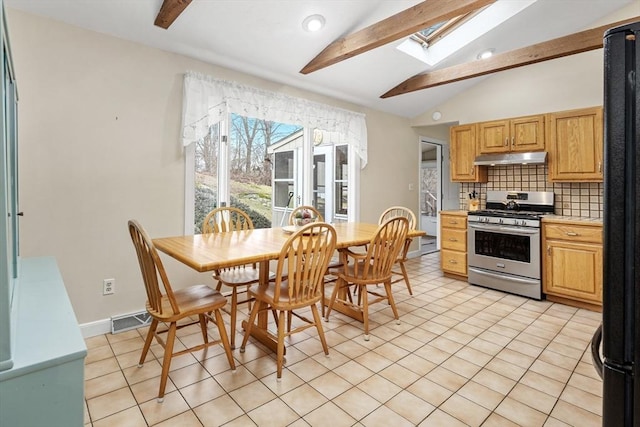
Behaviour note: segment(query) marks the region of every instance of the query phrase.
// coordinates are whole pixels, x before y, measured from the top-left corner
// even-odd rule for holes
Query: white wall
[[[602,105],[603,101],[603,49],[592,51],[496,73],[489,76],[476,78],[477,85],[440,105],[412,119],[412,126],[419,127],[439,124],[445,122],[462,124],[558,111]],[[640,0],[636,1],[599,22],[594,23],[593,27],[619,21],[640,15]],[[438,122],[433,121],[432,113],[439,110],[443,115]]]
[[[20,203],[25,215],[21,220],[21,256],[26,257],[52,255],[57,259],[78,320],[81,324],[143,309],[145,298],[137,263],[126,225],[129,218],[137,218],[153,237],[182,234],[184,219],[184,160],[179,138],[182,102],[182,74],[191,70],[365,113],[367,117],[369,140],[369,165],[362,171],[361,194],[361,218],[367,221],[376,221],[384,208],[392,204],[403,204],[418,210],[418,172],[415,161],[417,136],[410,127],[408,120],[266,81],[188,58],[64,24],[8,8],[7,15],[19,91],[20,183]],[[211,283],[210,275],[194,273],[178,262],[165,257],[165,266],[176,285],[196,280]],[[115,295],[102,296],[103,278],[116,278]],[[409,182],[414,184],[414,192],[407,191]]]

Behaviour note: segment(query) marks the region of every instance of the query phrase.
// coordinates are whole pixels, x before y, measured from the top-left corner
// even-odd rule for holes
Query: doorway
[[[450,181],[449,162],[449,147],[445,142],[422,138],[420,142],[420,202],[419,223],[420,229],[426,232],[426,236],[420,239],[420,251],[422,255],[440,250],[441,245],[439,233],[440,225],[439,211],[449,209],[457,209],[459,205],[459,184]]]

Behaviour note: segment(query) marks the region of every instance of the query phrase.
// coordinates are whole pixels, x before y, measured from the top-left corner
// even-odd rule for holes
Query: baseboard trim
[[[95,336],[102,335],[107,333],[111,333],[111,318],[100,320],[79,325],[83,338],[89,338]]]

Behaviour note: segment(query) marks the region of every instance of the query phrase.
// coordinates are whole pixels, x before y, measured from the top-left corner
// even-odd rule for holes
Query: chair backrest
[[[417,220],[415,214],[409,209],[405,207],[399,206],[394,206],[385,210],[380,217],[379,224],[383,223],[387,220],[396,217],[403,217],[407,218],[409,222],[408,229],[411,230],[415,230],[417,226]],[[406,260],[410,245],[412,239],[406,239],[402,248],[399,254],[399,259]]]
[[[223,232],[254,229],[254,226],[252,220],[246,212],[234,207],[220,207],[211,211],[205,218],[203,222],[202,229],[202,234],[210,233]]]
[[[285,275],[288,283],[287,289],[289,301],[293,304],[300,304],[320,299],[322,295],[322,286],[328,265],[333,255],[336,244],[336,232],[332,225],[322,222],[313,222],[302,227],[285,242],[280,253],[277,266],[274,301],[278,302],[281,297],[283,275]]]
[[[399,206],[394,206],[385,210],[381,215],[378,223],[381,224],[387,220],[396,217],[404,217],[408,219],[409,223],[409,230],[414,230],[417,225],[417,220],[415,214],[409,209],[405,207]]]
[[[368,245],[367,253],[364,259],[364,267],[360,276],[363,280],[378,280],[383,281],[391,276],[391,270],[405,244],[406,239],[409,227],[409,220],[402,216],[396,216],[387,220],[379,227],[371,241]]]
[[[312,206],[303,205],[297,207],[293,209],[289,217],[289,225],[294,225],[295,219],[295,215],[299,212],[306,210],[311,211],[315,216],[317,218],[316,221],[320,222],[324,221],[323,217],[319,211],[314,207]]]
[[[147,296],[148,309],[150,313],[167,314],[163,310],[170,308],[162,305],[163,290],[169,301],[171,306],[172,314],[178,314],[180,309],[175,299],[173,292],[162,263],[154,246],[151,240],[141,225],[135,220],[128,220],[128,226],[132,241],[136,251]],[[159,277],[163,287],[161,289],[158,279]]]

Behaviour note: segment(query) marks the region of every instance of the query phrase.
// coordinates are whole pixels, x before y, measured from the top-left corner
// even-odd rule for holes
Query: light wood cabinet
[[[487,182],[488,179],[487,166],[474,166],[477,150],[477,141],[476,136],[477,128],[475,124],[465,125],[455,126],[450,129],[450,159],[451,181],[474,182]]]
[[[518,152],[541,151],[545,149],[545,115],[536,115],[505,120],[501,120],[486,122],[482,122],[478,124],[478,132],[479,144],[478,149],[480,154],[486,154],[512,152]]]
[[[449,273],[458,276],[467,277],[467,213],[463,211],[457,211],[453,212],[440,212],[441,258],[441,268],[444,273]]]
[[[603,182],[603,116],[601,107],[582,109],[548,114],[547,133],[547,148],[549,152],[548,177],[548,182]]]
[[[549,222],[545,219],[543,223],[543,292],[547,295],[547,299],[568,303],[576,302],[580,307],[582,302],[589,308],[602,306],[603,269],[602,224],[596,224],[569,222]]]

